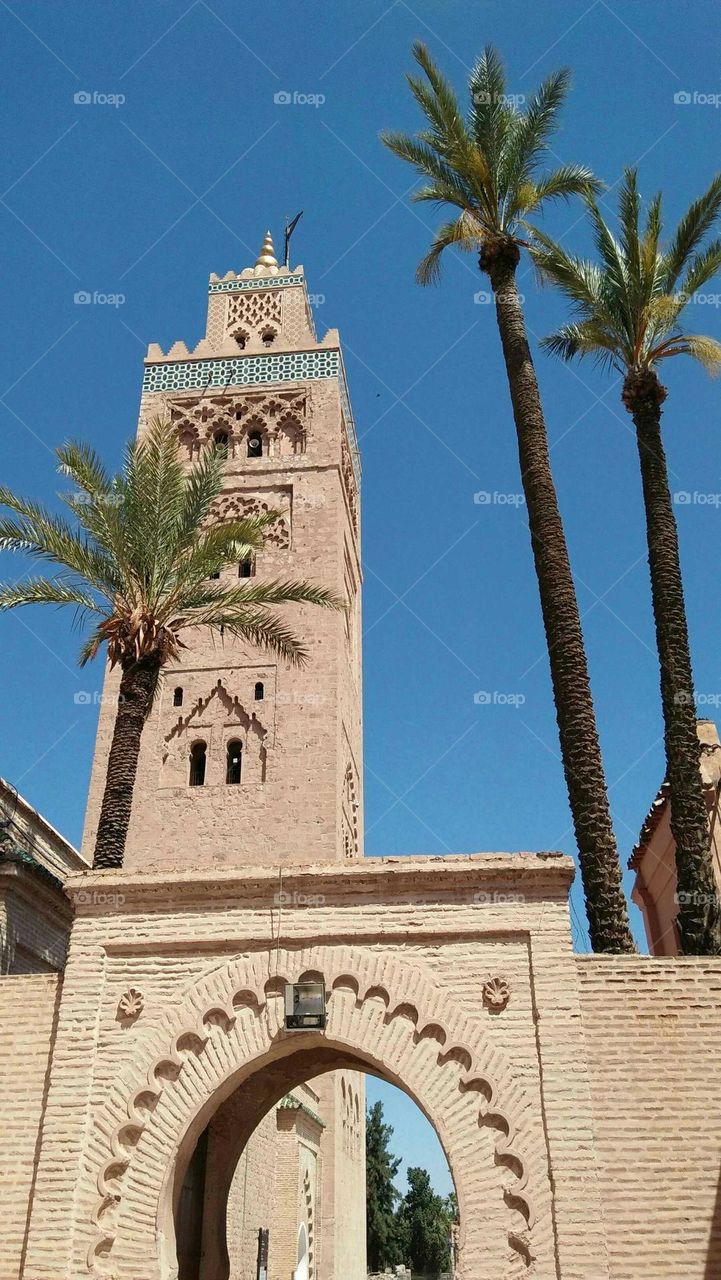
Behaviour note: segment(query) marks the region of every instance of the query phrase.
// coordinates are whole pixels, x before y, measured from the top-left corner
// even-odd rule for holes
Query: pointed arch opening
[[[226,754],[226,784],[236,785],[241,783],[243,743],[238,739],[233,739],[227,743]]]
[[[190,747],[189,785],[192,787],[199,787],[204,785],[206,778],[207,756],[207,743],[203,740],[197,740]]]

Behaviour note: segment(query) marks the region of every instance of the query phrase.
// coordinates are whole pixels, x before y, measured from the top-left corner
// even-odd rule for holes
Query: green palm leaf
[[[302,603],[339,609],[343,604],[324,587],[306,582],[257,579],[227,588],[209,576],[262,551],[265,532],[279,514],[272,511],[246,519],[212,522],[212,513],[224,483],[223,458],[211,448],[189,468],[181,459],[175,430],[170,423],[157,419],[127,449],[122,473],[110,478],[96,454],[86,446],[72,442],[57,450],[60,472],[78,485],[80,492],[64,496],[76,526],[38,505],[0,487],[0,550],[16,550],[58,566],[58,576],[0,586],[0,610],[38,603],[66,605],[101,616],[102,620],[82,645],[81,662],[89,661],[106,643],[112,662],[155,655],[161,666],[178,654],[183,631],[205,627],[244,637],[296,662],[303,653],[300,643],[274,608]]]
[[[532,254],[540,279],[556,285],[571,304],[577,323],[565,326],[543,343],[546,350],[565,359],[589,356],[621,370],[652,368],[656,361],[683,354],[698,360],[710,373],[718,372],[718,342],[703,335],[688,335],[683,324],[683,314],[694,293],[721,268],[721,238],[704,245],[703,239],[721,215],[721,186],[715,180],[703,198],[692,205],[680,224],[667,251],[662,247],[661,195],[656,195],[648,206],[642,235],[640,231],[641,203],[635,170],[626,170],[618,195],[618,239],[591,199],[589,211],[599,262],[586,261],[573,257],[546,235],[536,231]],[[677,292],[672,287],[685,269],[682,286]]]
[[[415,169],[424,181],[410,198],[460,210],[457,220],[440,226],[416,273],[421,285],[437,282],[446,248],[474,249],[502,240],[523,245],[532,230],[527,221],[528,214],[541,212],[548,201],[599,192],[601,186],[586,167],[571,164],[544,171],[540,169],[551,139],[557,129],[559,113],[568,91],[569,74],[562,70],[546,78],[524,111],[506,92],[506,73],[494,47],[487,46],[473,69],[469,80],[470,104],[464,117],[453,89],[439,71],[424,45],[416,42],[412,50],[422,75],[409,77],[410,87],[426,125],[413,136],[389,130],[381,134],[381,139],[392,152]]]

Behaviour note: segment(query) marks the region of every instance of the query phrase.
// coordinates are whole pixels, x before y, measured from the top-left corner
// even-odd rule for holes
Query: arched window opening
[[[237,740],[233,740],[227,744],[226,777],[226,784],[239,784],[241,780],[242,752],[242,743]]]
[[[213,443],[215,450],[223,456],[228,457],[229,437],[227,432],[220,430],[213,435]]]
[[[253,574],[253,562],[249,558],[240,562],[238,576],[241,578],[250,578]]]
[[[296,1268],[293,1274],[293,1280],[309,1280],[308,1234],[305,1224],[301,1224],[298,1235],[297,1258],[298,1259]]]
[[[205,781],[207,752],[207,744],[203,741],[198,741],[192,745],[190,753],[190,767],[189,786],[203,786]]]
[[[262,457],[263,453],[263,445],[261,433],[257,431],[249,433],[247,449],[248,457],[253,459]]]
[[[255,685],[255,692],[254,694],[256,702],[264,699],[264,686],[263,682],[258,681]]]
[[[276,337],[276,331],[270,328],[269,328],[262,331],[261,338],[264,346],[268,347],[272,345]]]
[[[182,687],[176,687],[174,691],[173,700],[173,706],[182,706],[183,702],[183,691]]]

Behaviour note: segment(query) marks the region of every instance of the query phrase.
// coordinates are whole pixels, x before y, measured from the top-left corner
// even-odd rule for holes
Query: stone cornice
[[[61,883],[51,873],[41,874],[46,869],[41,866],[34,866],[5,857],[0,863],[0,887],[12,887],[13,891],[24,897],[35,911],[42,909],[48,915],[63,925],[69,925],[73,914],[72,907]]]
[[[418,857],[361,858],[351,862],[166,871],[162,872],[92,871],[69,877],[65,887],[79,914],[90,915],[136,907],[165,908],[170,901],[191,905],[265,903],[282,892],[281,906],[294,895],[309,899],[321,894],[325,902],[332,900],[357,906],[362,899],[390,902],[397,900],[447,901],[470,892],[497,894],[499,902],[516,892],[535,899],[564,900],[576,871],[572,859],[558,852],[538,853],[457,855]]]

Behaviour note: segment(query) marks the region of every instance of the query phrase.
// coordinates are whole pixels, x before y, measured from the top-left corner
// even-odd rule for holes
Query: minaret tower
[[[206,335],[192,351],[177,341],[166,355],[153,343],[146,358],[139,431],[156,414],[171,418],[189,468],[206,448],[227,450],[225,484],[215,515],[220,519],[273,510],[280,512],[255,560],[224,571],[229,581],[248,576],[309,579],[329,588],[349,602],[346,613],[307,606],[287,606],[285,616],[310,652],[308,666],[299,670],[234,639],[194,634],[180,664],[166,669],[163,684],[143,737],[125,865],[136,870],[342,861],[362,854],[359,472],[358,453],[337,330],[317,341],[303,269],[278,265],[269,232],[254,267],[210,279]],[[101,712],[84,837],[85,852],[92,853],[114,716],[115,673],[108,674]]]

